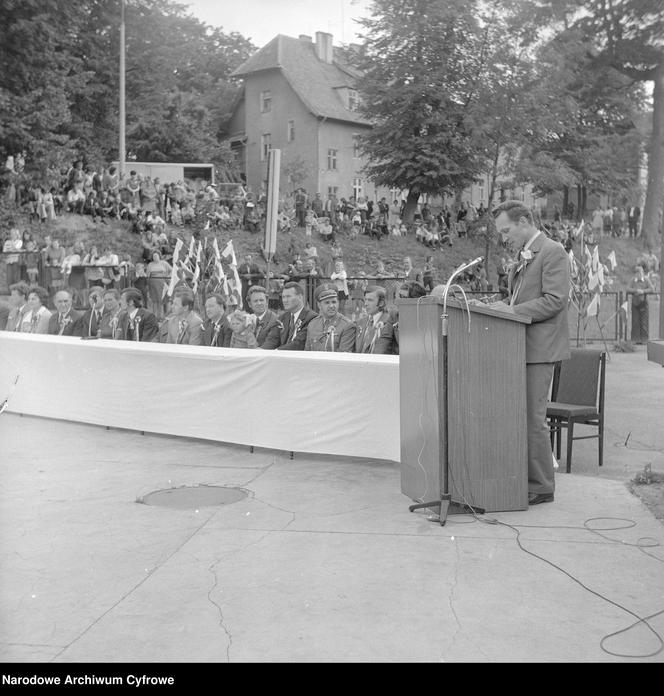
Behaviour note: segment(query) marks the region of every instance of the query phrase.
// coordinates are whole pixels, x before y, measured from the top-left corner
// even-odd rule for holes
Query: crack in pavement
[[[159,570],[172,558],[217,515],[219,511],[215,511],[209,518],[196,528],[167,556],[156,566],[147,573],[144,577],[125,593],[107,609],[95,619],[77,636],[67,644],[55,655],[50,659],[51,663],[77,642],[95,626],[131,595]]]

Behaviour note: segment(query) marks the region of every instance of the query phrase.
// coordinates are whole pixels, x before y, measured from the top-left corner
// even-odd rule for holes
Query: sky
[[[353,22],[354,17],[369,16],[370,0],[181,0],[182,4],[187,5],[190,13],[204,22],[215,27],[222,27],[225,33],[237,31],[259,48],[267,43],[279,33],[294,37],[305,34],[315,37],[316,31],[325,31],[333,34],[333,44],[358,42],[357,32],[362,29]]]

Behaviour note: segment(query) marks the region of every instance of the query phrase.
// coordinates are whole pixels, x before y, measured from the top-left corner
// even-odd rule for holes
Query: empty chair
[[[560,459],[561,449],[562,429],[567,428],[567,449],[566,470],[568,474],[571,470],[573,440],[598,438],[598,450],[599,466],[603,465],[604,405],[604,399],[606,352],[601,350],[581,349],[571,349],[571,357],[557,365],[554,374],[552,398],[547,407],[547,419],[551,433],[551,444],[553,449],[555,436],[556,446],[556,456]],[[590,435],[574,435],[574,426],[578,424],[596,427],[598,433]]]

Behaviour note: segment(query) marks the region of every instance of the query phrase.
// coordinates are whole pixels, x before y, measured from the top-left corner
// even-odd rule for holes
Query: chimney
[[[304,34],[300,34],[299,36],[299,40],[307,43],[311,43],[312,41],[312,37],[309,35]]]
[[[325,32],[316,32],[316,54],[319,60],[331,64],[333,63],[333,55],[332,34]]]

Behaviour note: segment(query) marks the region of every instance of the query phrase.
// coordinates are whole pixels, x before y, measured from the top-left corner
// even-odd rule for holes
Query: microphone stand
[[[449,398],[448,375],[448,322],[447,301],[449,292],[454,286],[462,292],[465,300],[465,292],[461,286],[451,283],[460,274],[483,260],[482,256],[461,265],[452,273],[443,290],[443,312],[441,316],[442,342],[442,392],[443,406],[445,415],[443,425],[443,455],[439,464],[439,478],[440,494],[438,500],[420,503],[408,507],[411,512],[417,509],[439,507],[439,522],[441,526],[445,525],[450,504],[452,503],[452,496],[449,490]],[[469,330],[470,328],[470,311],[466,300],[466,306],[469,317]],[[474,508],[476,512],[484,513],[484,509]]]

